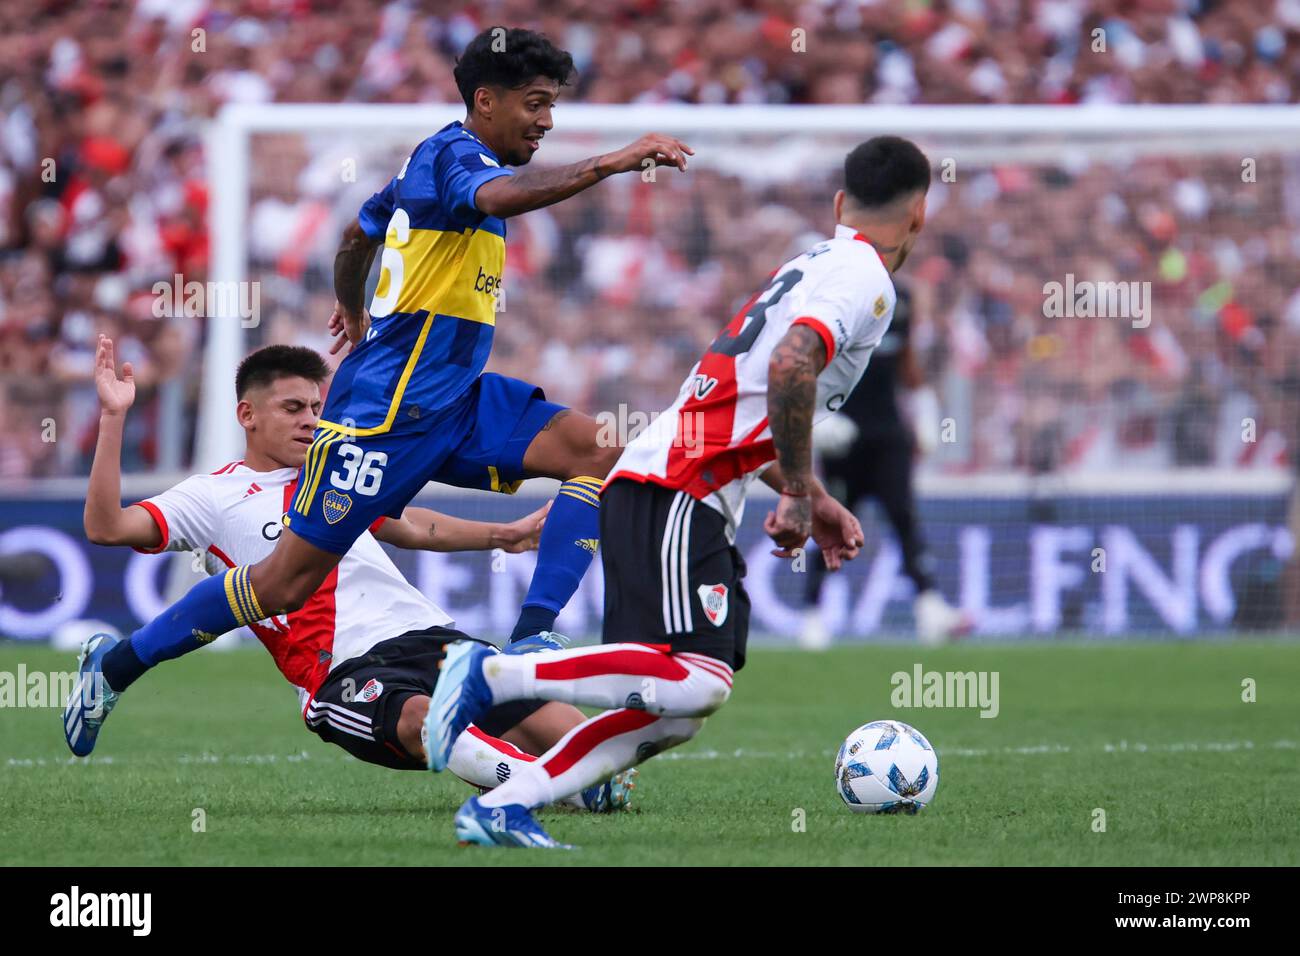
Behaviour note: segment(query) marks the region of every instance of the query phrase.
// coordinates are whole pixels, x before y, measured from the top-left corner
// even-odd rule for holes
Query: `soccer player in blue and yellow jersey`
[[[107,652],[83,661],[83,672],[100,673],[112,691],[120,692],[155,663],[179,656],[237,627],[302,607],[365,529],[383,515],[396,515],[428,481],[510,493],[526,477],[549,476],[563,481],[540,540],[538,562],[512,641],[548,630],[592,561],[598,537],[598,490],[621,449],[600,446],[596,420],[547,401],[538,387],[482,371],[491,349],[504,266],[506,218],[561,201],[616,173],[638,171],[648,165],[686,167],[690,148],[673,137],[649,133],[623,149],[562,167],[522,171],[553,124],[551,108],[573,71],[571,56],[534,32],[493,26],[471,41],[454,70],[468,112],[464,123],[452,123],[418,145],[392,181],[366,203],[345,232],[335,263],[336,308],[329,327],[352,347],[337,371],[281,534],[271,556],[201,582],[162,615]],[[365,276],[382,245],[381,275],[368,315],[363,303]]]

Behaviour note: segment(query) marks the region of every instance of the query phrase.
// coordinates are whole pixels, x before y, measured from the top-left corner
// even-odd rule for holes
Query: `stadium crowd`
[[[86,472],[97,426],[91,360],[95,331],[110,331],[142,388],[124,459],[128,470],[189,461],[192,414],[171,415],[172,429],[159,429],[166,402],[194,409],[201,321],[156,316],[151,288],[177,274],[203,281],[208,266],[204,122],[226,102],[454,102],[453,56],[481,27],[497,21],[542,29],[573,53],[579,73],[569,99],[613,103],[964,103],[1295,102],[1300,91],[1300,0],[921,0],[699,0],[615,0],[597,5],[555,0],[541,16],[524,0],[476,4],[287,0],[139,0],[135,2],[0,2],[0,408],[9,440],[0,446],[0,475],[11,481]],[[1294,449],[1300,329],[1298,168],[1265,156],[1256,183],[1243,183],[1235,161],[1204,159],[1116,167],[1105,162],[985,168],[952,184],[936,183],[928,236],[907,270],[918,296],[920,351],[947,404],[977,425],[936,466],[964,469],[1253,464],[1283,460]],[[506,293],[494,368],[542,383],[554,397],[592,411],[662,408],[703,343],[801,238],[828,230],[827,181],[761,187],[706,168],[656,189],[651,203],[629,183],[613,183],[512,225]],[[250,223],[254,276],[263,282],[261,339],[325,345],[330,251],[344,217],[381,181],[358,183],[345,202],[305,183],[301,140],[262,146]],[[1159,311],[1150,328],[1043,318],[1041,285],[1070,271],[1096,278],[1149,277]],[[1245,416],[1258,418],[1258,441],[1233,441]]]

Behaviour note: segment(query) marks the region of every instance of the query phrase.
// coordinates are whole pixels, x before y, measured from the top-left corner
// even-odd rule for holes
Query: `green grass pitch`
[[[291,690],[260,649],[200,654],[160,667],[124,695],[90,761],[72,761],[61,738],[58,709],[0,708],[0,862],[13,865],[517,865],[524,864],[673,865],[1297,865],[1300,851],[1300,646],[1290,641],[1240,640],[1230,642],[971,645],[928,652],[906,645],[841,647],[820,655],[758,647],[738,679],[732,699],[693,742],[642,766],[635,811],[603,818],[555,809],[541,815],[552,834],[581,848],[575,853],[458,848],[450,817],[469,790],[452,777],[385,770],[360,763],[305,731]],[[940,755],[941,781],[935,802],[916,817],[854,815],[841,803],[832,781],[833,752],[854,726],[884,716],[902,719],[927,733]],[[998,671],[1001,713],[988,720],[973,709],[894,709],[889,676],[919,662],[928,670]],[[0,644],[0,672],[68,670],[71,656],[14,644]],[[1244,679],[1256,681],[1256,702],[1242,702]],[[1097,808],[1105,812],[1105,832],[1096,831]],[[194,833],[200,809],[207,829]]]

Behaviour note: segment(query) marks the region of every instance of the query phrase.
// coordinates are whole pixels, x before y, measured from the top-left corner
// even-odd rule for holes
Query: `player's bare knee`
[[[302,609],[321,583],[322,579],[312,571],[298,571],[278,574],[273,570],[259,576],[255,569],[252,585],[260,607],[268,613],[291,613]]]
[[[594,448],[590,449],[589,460],[585,474],[592,477],[603,478],[611,472],[622,453],[622,447],[614,443],[603,444],[598,442]]]
[[[418,756],[415,751],[423,751],[421,736],[430,698],[424,695],[416,694],[407,698],[403,705],[397,727],[398,739],[407,750]]]

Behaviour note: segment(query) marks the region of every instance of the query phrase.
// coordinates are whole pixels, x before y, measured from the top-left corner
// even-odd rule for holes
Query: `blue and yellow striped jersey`
[[[373,239],[384,238],[380,278],[370,308],[372,323],[367,339],[350,353],[334,376],[321,424],[343,434],[368,435],[419,428],[471,386],[482,371],[490,354],[505,256],[505,221],[480,213],[473,203],[478,188],[492,179],[512,174],[485,144],[456,121],[418,145],[394,180],[364,204],[358,217],[362,230]]]

